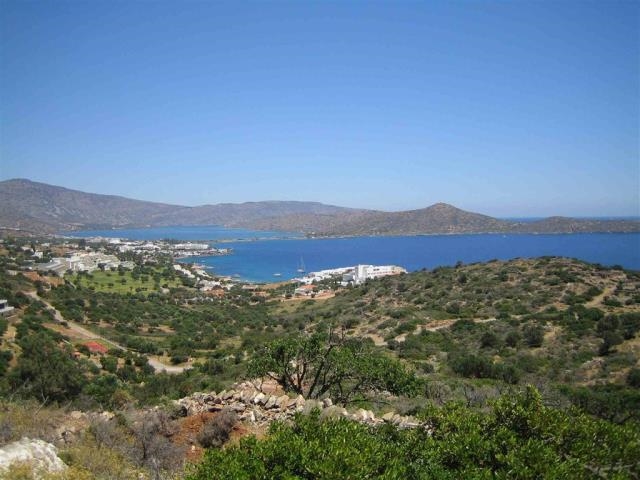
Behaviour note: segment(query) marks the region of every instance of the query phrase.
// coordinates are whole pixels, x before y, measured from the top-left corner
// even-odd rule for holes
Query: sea
[[[78,237],[113,237],[144,240],[174,239],[178,240],[207,241],[213,245],[232,249],[231,255],[190,257],[181,261],[202,265],[216,274],[251,282],[271,282],[291,279],[301,275],[297,269],[302,268],[308,272],[359,264],[398,265],[410,271],[454,265],[458,262],[471,263],[498,259],[503,260],[544,256],[564,256],[609,266],[618,265],[628,269],[640,270],[640,233],[548,234],[484,234],[352,237],[313,239],[302,238],[299,234],[284,232],[269,232],[235,229],[216,226],[172,227],[118,230],[97,230],[66,233]]]

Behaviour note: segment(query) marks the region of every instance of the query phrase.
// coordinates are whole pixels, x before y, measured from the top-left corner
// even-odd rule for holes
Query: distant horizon
[[[385,211],[416,210],[443,200],[460,208],[497,217],[598,216],[640,216],[640,28],[640,2],[455,0],[424,2],[320,2],[221,0],[214,2],[65,2],[5,0],[0,11],[0,175],[4,178],[27,178],[78,190],[187,206],[278,199],[291,202],[302,198],[329,204]]]
[[[24,181],[42,184],[53,187],[57,187],[89,194],[112,196],[121,197],[130,200],[145,202],[166,204],[180,207],[195,208],[200,207],[227,204],[234,204],[270,202],[289,202],[312,203],[320,203],[329,206],[367,210],[386,212],[399,212],[424,209],[439,204],[446,204],[462,210],[489,216],[500,220],[515,221],[529,221],[542,220],[551,217],[568,217],[577,219],[594,220],[640,220],[640,214],[636,215],[562,215],[558,214],[542,215],[533,215],[529,216],[516,214],[503,216],[495,215],[476,209],[470,208],[464,208],[460,206],[444,200],[435,202],[430,204],[415,208],[403,210],[379,209],[371,209],[360,207],[352,207],[348,205],[342,205],[329,201],[323,201],[300,199],[292,200],[272,199],[250,200],[235,202],[226,202],[224,201],[213,204],[189,205],[182,203],[172,203],[161,201],[149,200],[141,198],[135,198],[124,195],[109,193],[100,193],[72,188],[62,185],[56,185],[27,178],[0,178],[0,183],[12,181]],[[209,226],[219,226],[213,224]],[[173,227],[181,227],[177,225]]]

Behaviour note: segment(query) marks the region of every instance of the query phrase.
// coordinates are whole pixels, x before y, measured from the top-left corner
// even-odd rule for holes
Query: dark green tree
[[[249,367],[249,375],[256,377],[269,377],[275,379],[285,390],[300,394],[307,398],[319,398],[328,395],[337,403],[348,404],[367,393],[375,391],[388,391],[395,394],[412,394],[418,391],[418,382],[410,370],[400,362],[377,351],[370,339],[349,338],[329,332],[314,334],[310,336],[299,335],[276,340],[257,352]]]
[[[60,402],[72,399],[81,391],[85,381],[84,372],[82,368],[73,357],[71,348],[67,346],[61,347],[44,332],[38,332],[20,339],[20,344],[22,351],[17,364],[10,374],[10,383],[13,389],[22,395],[31,396],[36,398],[44,403]]]

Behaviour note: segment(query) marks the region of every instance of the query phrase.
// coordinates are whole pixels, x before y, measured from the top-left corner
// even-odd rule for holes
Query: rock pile
[[[412,416],[402,416],[396,413],[390,412],[378,417],[370,410],[359,409],[354,412],[349,412],[344,408],[334,405],[330,398],[319,400],[306,399],[300,395],[294,398],[284,394],[279,395],[265,392],[261,385],[250,382],[243,382],[219,393],[195,393],[190,396],[174,401],[180,415],[187,416],[195,415],[205,412],[215,412],[226,408],[236,412],[240,420],[253,423],[267,424],[275,420],[288,420],[298,413],[308,414],[315,409],[319,409],[321,418],[338,418],[343,417],[370,425],[379,425],[385,423],[390,423],[402,428],[429,428]]]

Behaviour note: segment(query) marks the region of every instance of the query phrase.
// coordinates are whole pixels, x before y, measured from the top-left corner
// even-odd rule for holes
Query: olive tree
[[[249,368],[250,375],[260,377],[268,377],[277,381],[285,390],[302,395],[307,398],[320,398],[328,395],[336,402],[344,405],[350,403],[368,393],[376,391],[387,391],[394,394],[404,394],[409,395],[417,392],[419,382],[409,369],[399,361],[377,351],[371,340],[362,338],[350,338],[330,332],[308,335],[297,335],[275,340],[258,351],[251,362]]]

